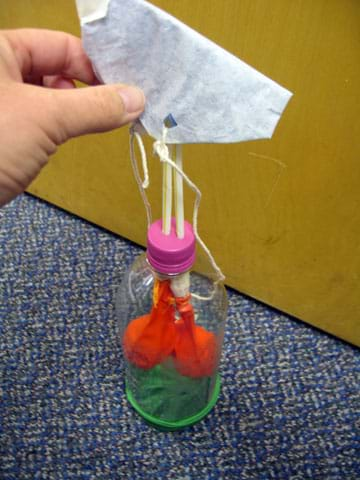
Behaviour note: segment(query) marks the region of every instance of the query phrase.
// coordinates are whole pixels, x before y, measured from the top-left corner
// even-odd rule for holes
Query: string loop
[[[134,175],[146,210],[148,229],[152,222],[152,215],[151,206],[145,191],[148,187],[150,183],[149,179],[148,168],[146,153],[143,141],[138,129],[138,124],[133,124],[130,129],[130,156]],[[141,156],[144,178],[142,181],[139,171],[136,157],[135,152],[135,140],[136,140]]]

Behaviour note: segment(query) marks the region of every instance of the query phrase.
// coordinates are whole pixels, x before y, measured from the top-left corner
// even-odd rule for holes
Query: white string
[[[147,196],[145,190],[149,185],[149,178],[147,161],[145,148],[140,133],[136,130],[137,126],[133,125],[130,129],[130,154],[132,166],[137,184],[146,209],[148,228],[149,228],[152,222],[152,217],[151,206]],[[142,180],[139,171],[135,153],[134,140],[136,139],[137,143],[140,153],[142,162],[142,166],[144,175],[144,180]]]

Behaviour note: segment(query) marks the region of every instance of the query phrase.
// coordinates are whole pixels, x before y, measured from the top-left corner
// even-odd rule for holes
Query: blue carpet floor
[[[126,403],[123,382],[123,361],[116,339],[116,324],[113,302],[113,289],[139,252],[138,247],[29,196],[23,195],[0,211],[0,479],[119,479],[144,480],[294,479],[360,479],[359,423],[360,403],[359,388],[360,358],[358,349],[229,290],[230,305],[221,370],[223,381],[222,392],[217,406],[204,421],[186,430],[174,433],[161,433],[146,425]]]

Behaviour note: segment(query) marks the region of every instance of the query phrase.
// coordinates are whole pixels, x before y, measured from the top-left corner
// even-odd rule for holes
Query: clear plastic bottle
[[[116,296],[116,309],[119,326],[119,338],[124,352],[126,393],[131,404],[147,421],[162,429],[173,430],[186,427],[202,419],[216,403],[220,388],[218,369],[223,340],[227,308],[227,296],[224,286],[210,278],[190,271],[195,259],[195,240],[191,225],[186,222],[184,239],[177,239],[174,220],[170,235],[164,235],[161,230],[161,221],[157,221],[149,228],[147,252],[138,257],[124,278]]]

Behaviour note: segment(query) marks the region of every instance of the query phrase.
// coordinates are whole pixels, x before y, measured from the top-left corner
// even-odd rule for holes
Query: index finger
[[[16,30],[8,30],[3,32],[14,51],[23,79],[29,76],[60,75],[73,79],[76,79],[88,84],[96,83],[97,81],[90,62],[82,46],[80,39],[70,34],[63,32],[39,29],[20,29]]]

